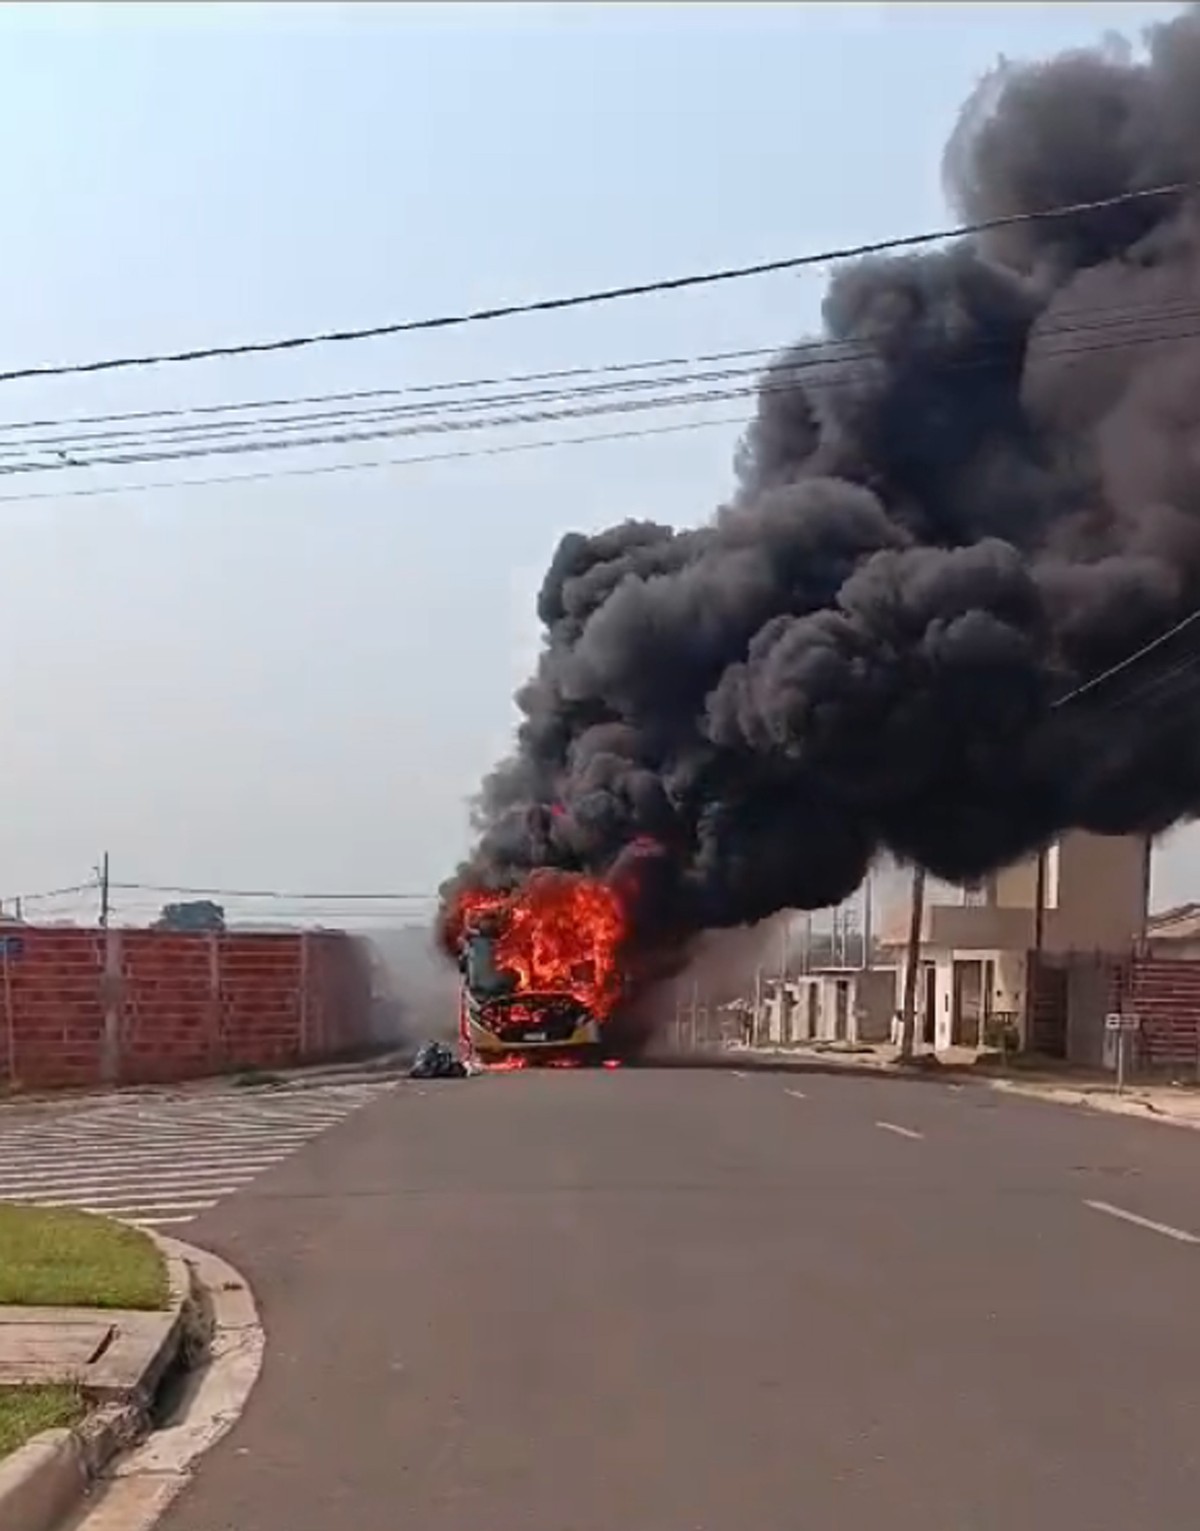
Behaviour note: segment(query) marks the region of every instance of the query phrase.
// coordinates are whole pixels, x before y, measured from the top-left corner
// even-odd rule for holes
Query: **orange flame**
[[[519,889],[509,893],[469,889],[461,894],[451,917],[451,938],[456,947],[480,915],[495,915],[500,927],[493,952],[497,966],[516,974],[516,993],[569,995],[601,1020],[609,1016],[622,995],[623,981],[620,958],[628,927],[626,911],[616,890],[602,881],[575,874],[546,870],[534,872]]]

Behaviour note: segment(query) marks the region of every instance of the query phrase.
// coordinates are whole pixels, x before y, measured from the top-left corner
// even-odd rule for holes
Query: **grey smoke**
[[[455,879],[510,886],[537,865],[606,874],[640,857],[638,928],[650,945],[842,900],[882,853],[956,881],[977,876],[1072,826],[1110,833],[1162,829],[1200,806],[1200,628],[1066,707],[1051,704],[1200,606],[1200,198],[1188,191],[990,232],[929,253],[867,259],[838,269],[824,303],[824,338],[785,350],[763,377],[758,408],[736,458],[737,492],[708,522],[687,532],[630,520],[594,536],[564,536],[538,598],[546,640],[536,674],[517,697],[522,716],[515,753],[483,786],[475,852]],[[968,100],[944,157],[947,194],[966,223],[1200,179],[1200,8],[1190,7],[1134,50],[1113,45],[996,71]]]
[[[458,990],[453,970],[447,967],[430,928],[415,925],[371,930],[364,937],[373,959],[375,984],[373,1041],[414,1048],[420,1041],[430,1038],[453,1041],[457,1034]]]

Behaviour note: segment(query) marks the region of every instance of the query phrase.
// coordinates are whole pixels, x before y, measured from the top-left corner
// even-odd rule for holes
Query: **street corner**
[[[6,1531],[147,1531],[187,1486],[201,1458],[225,1436],[241,1416],[263,1366],[264,1336],[253,1291],[238,1271],[214,1253],[156,1234],[155,1239],[173,1270],[185,1272],[189,1288],[188,1327],[181,1343],[178,1366],[163,1379],[149,1410],[148,1428],[104,1459],[91,1461],[69,1432],[55,1432],[70,1439],[31,1442],[54,1467],[55,1479],[66,1487],[42,1499],[41,1517],[12,1523],[1,1516]]]

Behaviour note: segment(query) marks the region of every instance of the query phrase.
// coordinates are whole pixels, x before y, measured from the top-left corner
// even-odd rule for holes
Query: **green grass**
[[[37,1434],[48,1429],[71,1426],[82,1417],[84,1406],[78,1391],[70,1386],[25,1386],[0,1388],[0,1460]]]
[[[0,1305],[85,1307],[146,1310],[162,1309],[168,1302],[168,1286],[164,1261],[154,1243],[141,1231],[74,1210],[37,1208],[0,1203]]]

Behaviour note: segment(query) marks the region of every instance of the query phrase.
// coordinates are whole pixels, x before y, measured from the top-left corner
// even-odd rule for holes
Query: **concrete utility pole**
[[[904,1060],[912,1060],[915,1048],[915,1019],[917,984],[919,975],[925,887],[925,870],[918,866],[913,869],[911,892],[910,923],[907,950],[901,1018],[900,1057]]]
[[[1033,920],[1033,943],[1029,957],[1025,1011],[1025,1046],[1034,1046],[1037,1027],[1037,1009],[1043,963],[1047,870],[1047,852],[1044,848],[1039,851],[1036,863]]]
[[[781,935],[780,970],[780,1043],[786,1045],[791,1039],[791,1015],[788,997],[789,970],[791,958],[791,911],[784,918]]]
[[[109,853],[105,851],[100,865],[97,869],[99,882],[100,902],[99,924],[104,930],[108,927],[110,915],[110,888]]]

